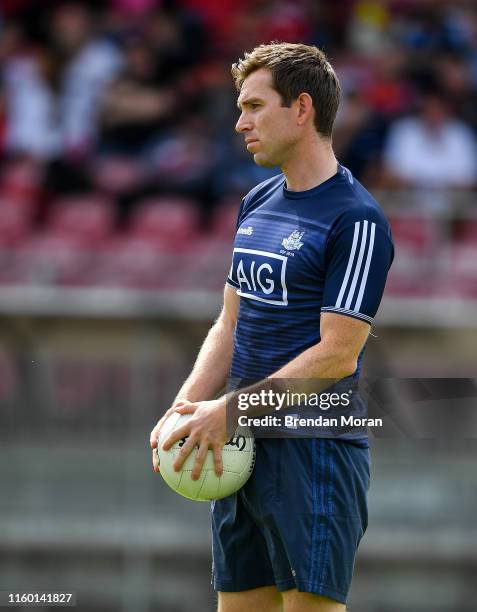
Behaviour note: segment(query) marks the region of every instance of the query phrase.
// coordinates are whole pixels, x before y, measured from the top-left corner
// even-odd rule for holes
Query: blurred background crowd
[[[72,0],[2,0],[0,11],[0,211],[0,246],[5,250],[20,248],[23,256],[3,261],[0,278],[4,282],[53,282],[61,284],[128,284],[128,272],[103,263],[93,275],[85,262],[85,249],[103,262],[109,254],[122,261],[138,250],[155,252],[192,246],[195,252],[211,251],[200,238],[231,240],[238,201],[252,186],[279,171],[256,167],[233,128],[237,118],[236,95],[230,75],[230,64],[259,43],[273,40],[302,41],[324,48],[342,81],[343,97],[333,140],[338,158],[371,190],[404,193],[395,209],[415,208],[431,217],[457,216],[443,227],[427,219],[395,219],[396,238],[412,258],[454,238],[472,247],[477,242],[477,213],[469,193],[477,184],[477,14],[472,2],[435,0],[345,0],[337,4],[307,0],[108,0],[91,2]],[[35,264],[45,251],[61,254],[67,270],[38,270]],[[146,253],[133,272],[139,286],[161,286],[160,276],[144,271]],[[459,267],[468,256],[453,252],[446,260]],[[396,279],[397,291],[405,291],[413,279]],[[385,195],[383,203],[392,214],[392,198]],[[191,275],[179,282],[187,286]]]
[[[369,530],[360,548],[349,606],[353,612],[474,612],[477,608],[477,495],[475,398],[465,385],[449,399],[446,385],[434,397],[446,417],[439,427],[425,382],[414,395],[397,378],[444,377],[475,377],[477,330],[477,6],[471,0],[0,0],[0,589],[76,590],[81,612],[199,612],[215,609],[210,584],[210,544],[208,507],[178,498],[150,468],[149,432],[175,396],[220,305],[240,199],[254,185],[279,171],[256,167],[233,128],[239,115],[229,65],[257,44],[273,40],[314,43],[325,50],[338,73],[344,91],[333,140],[337,156],[379,200],[391,222],[397,253],[373,332],[369,338],[363,377],[388,382],[397,408],[384,414],[386,429],[371,440],[373,456]]]

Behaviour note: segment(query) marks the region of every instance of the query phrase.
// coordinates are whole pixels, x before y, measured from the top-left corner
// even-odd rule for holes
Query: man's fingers
[[[207,442],[202,442],[199,447],[197,451],[191,476],[193,480],[197,480],[199,478],[202,468],[207,456],[209,446]]]
[[[159,458],[157,450],[157,448],[153,450],[152,454],[152,458],[153,470],[157,473],[161,472],[160,471]]]
[[[183,426],[172,431],[168,438],[163,442],[162,449],[166,451],[170,449],[176,441],[180,440],[184,438],[188,437],[191,429],[190,421]]]
[[[150,437],[150,445],[152,449],[158,448],[157,447],[158,430],[156,426],[151,432]]]
[[[179,406],[175,409],[176,412],[182,414],[190,414],[194,413],[197,409],[199,404],[185,403],[183,405]]]
[[[164,422],[169,415],[165,414],[158,422],[157,424],[151,432],[150,437],[150,444],[152,449],[155,449],[157,446],[157,441],[160,431],[161,428]]]
[[[181,449],[174,462],[173,467],[175,471],[180,471],[185,461],[196,445],[196,439],[192,438],[188,438],[188,440],[184,444]]]
[[[169,417],[175,410],[174,406],[173,408],[168,409],[166,413],[160,419],[152,431],[150,437],[150,444],[153,449],[157,447],[157,440],[159,436],[161,430],[165,422]]]
[[[214,445],[213,448],[214,464],[214,468],[217,476],[221,476],[223,473],[222,449],[222,446],[218,445]]]
[[[170,407],[166,412],[161,418],[151,432],[150,437],[150,445],[153,450],[157,447],[157,440],[159,436],[161,430],[165,422],[169,417],[172,414],[177,411],[183,414],[190,413],[194,412],[196,408],[188,410],[182,411],[185,405],[189,404],[188,400],[180,400]]]

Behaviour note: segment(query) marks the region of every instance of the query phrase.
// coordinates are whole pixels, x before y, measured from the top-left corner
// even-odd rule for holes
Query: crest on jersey
[[[288,238],[284,238],[282,242],[282,246],[287,250],[291,251],[292,250],[299,250],[304,243],[300,241],[304,234],[304,230],[302,233],[295,229]]]

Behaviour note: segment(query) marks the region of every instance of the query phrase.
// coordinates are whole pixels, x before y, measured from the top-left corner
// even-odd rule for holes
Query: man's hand
[[[198,448],[191,476],[194,481],[199,478],[209,448],[213,450],[215,471],[218,477],[223,474],[222,453],[222,448],[228,439],[226,428],[226,413],[225,398],[217,400],[198,402],[185,402],[173,410],[181,414],[194,414],[191,418],[181,427],[172,432],[163,445],[164,450],[169,450],[175,442],[187,436],[187,440],[183,445],[174,463],[174,470],[179,471],[187,458],[194,448]]]
[[[188,403],[187,401],[182,399],[175,402],[166,412],[161,418],[151,432],[150,437],[150,445],[153,450],[152,454],[152,458],[153,468],[155,472],[160,472],[159,459],[157,451],[157,442],[160,432],[160,431],[168,417],[178,410],[177,409],[184,405]]]

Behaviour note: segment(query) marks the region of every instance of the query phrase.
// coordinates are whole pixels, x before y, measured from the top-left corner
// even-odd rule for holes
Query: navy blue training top
[[[265,378],[308,348],[320,341],[320,312],[332,312],[356,318],[371,324],[379,306],[394,252],[390,227],[378,203],[344,166],[338,165],[338,173],[316,187],[302,192],[288,191],[283,173],[265,181],[249,192],[243,200],[239,211],[232,263],[227,282],[241,297],[234,339],[234,349],[230,375],[234,379],[245,379],[250,382]],[[357,370],[351,378],[357,379],[361,368],[363,350],[359,356]]]

